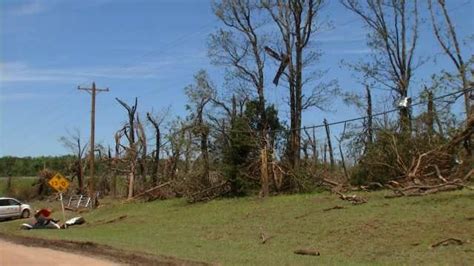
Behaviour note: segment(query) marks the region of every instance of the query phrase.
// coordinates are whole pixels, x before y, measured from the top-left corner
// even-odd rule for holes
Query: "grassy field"
[[[382,196],[388,192],[363,193],[370,202],[357,206],[353,206],[328,193],[277,196],[264,200],[251,197],[246,198],[217,200],[207,203],[190,205],[181,199],[143,203],[125,203],[105,201],[103,206],[91,212],[82,214],[89,223],[67,230],[47,230],[19,231],[19,226],[23,221],[18,220],[0,223],[0,232],[12,234],[46,238],[90,241],[129,250],[138,250],[154,254],[174,256],[188,259],[232,265],[304,265],[327,264],[349,265],[366,264],[385,264],[474,265],[474,195],[472,191],[464,190],[421,197],[386,199]],[[430,248],[432,244],[447,238],[456,238],[469,242],[462,245],[453,245]],[[293,251],[300,248],[312,248],[320,250],[320,257],[294,255]],[[261,232],[272,237],[263,245],[260,239]],[[345,209],[323,210],[338,205]],[[125,215],[125,218],[109,223],[105,223]],[[36,202],[35,206],[52,204]],[[60,211],[54,214],[60,219]]]
[[[0,196],[10,196],[18,198],[23,198],[28,195],[31,191],[32,190],[32,186],[36,181],[39,178],[35,177],[13,177],[11,181],[11,191],[7,192],[7,177],[0,177]]]

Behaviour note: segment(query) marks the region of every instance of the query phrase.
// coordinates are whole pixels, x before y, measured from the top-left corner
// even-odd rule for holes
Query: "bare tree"
[[[410,1],[400,0],[341,0],[342,4],[361,18],[370,31],[368,38],[368,45],[373,51],[371,62],[357,66],[356,69],[383,85],[388,87],[391,91],[395,93],[398,100],[407,99],[408,95],[409,87],[414,71],[418,65],[414,61],[415,50],[418,38],[418,28],[419,24],[418,13],[417,0]],[[409,131],[410,126],[410,117],[409,106],[401,106],[400,111],[400,125],[403,132]]]
[[[278,52],[267,46],[265,48],[268,54],[281,63],[273,81],[276,86],[281,76],[285,78],[288,82],[290,114],[290,134],[287,151],[290,163],[293,168],[297,167],[299,162],[300,156],[302,114],[307,108],[316,107],[322,109],[322,103],[325,103],[334,92],[335,87],[335,83],[312,85],[310,91],[304,92],[304,87],[310,87],[308,83],[322,76],[323,72],[310,71],[309,67],[318,61],[320,53],[311,47],[311,40],[315,37],[317,32],[321,29],[321,11],[325,5],[325,0],[261,0],[261,6],[267,10],[276,26],[281,37],[275,45],[283,48]]]
[[[167,158],[164,169],[164,176],[169,180],[174,180],[178,171],[178,163],[182,154],[183,146],[188,143],[185,135],[188,130],[188,126],[182,121],[179,118],[174,121],[170,121],[170,126],[169,133],[164,136],[169,144],[169,148],[163,148],[167,155]],[[185,153],[185,159],[188,158]]]
[[[160,128],[169,110],[169,108],[166,112],[160,115],[153,115],[152,113],[148,112],[147,113],[147,118],[149,122],[150,122],[154,129],[155,135],[155,149],[153,152],[153,163],[152,178],[152,182],[154,185],[158,185],[159,181],[159,170],[161,146],[161,132]]]
[[[193,120],[193,133],[200,136],[200,145],[201,157],[203,165],[203,171],[202,176],[203,180],[207,180],[209,175],[209,156],[208,145],[209,127],[204,120],[204,110],[207,104],[214,98],[215,92],[214,86],[211,83],[207,74],[204,70],[200,70],[195,76],[195,84],[186,87],[185,92],[188,97],[189,101],[188,109],[190,109],[192,113],[190,118]]]
[[[143,125],[140,119],[140,117],[137,113],[136,118],[136,131],[138,139],[137,148],[137,152],[140,156],[137,158],[138,160],[139,169],[141,178],[140,179],[142,180],[138,180],[138,185],[141,186],[140,189],[143,189],[146,181],[147,173],[147,139],[145,130]]]
[[[465,108],[467,119],[469,118],[471,109],[470,106],[469,90],[470,86],[468,77],[467,76],[469,71],[468,66],[469,60],[464,60],[456,30],[447,9],[445,0],[434,0],[434,5],[432,0],[428,0],[429,7],[433,29],[436,37],[443,51],[451,60],[454,64],[458,72],[464,92]],[[438,9],[441,15],[436,13]]]
[[[136,170],[138,153],[137,148],[137,143],[135,140],[135,114],[137,110],[137,98],[135,98],[134,105],[130,106],[128,104],[117,98],[116,97],[117,102],[118,102],[127,110],[129,122],[122,128],[123,133],[129,141],[129,146],[125,147],[127,155],[127,160],[129,165],[128,194],[127,198],[132,198],[134,193],[134,184],[136,176]]]
[[[81,138],[79,130],[75,129],[74,133],[68,133],[69,136],[64,136],[60,138],[60,143],[61,141],[64,147],[65,147],[75,154],[76,160],[74,164],[74,171],[78,181],[79,191],[80,195],[84,193],[84,176],[83,174],[85,169],[85,165],[83,165],[84,155],[85,150],[87,149],[88,143],[81,145]]]
[[[225,30],[221,29],[210,36],[209,54],[214,64],[227,66],[233,76],[253,86],[257,92],[259,105],[257,110],[260,117],[260,128],[263,129],[266,125],[265,109],[264,82],[264,52],[263,48],[265,37],[260,35],[256,30],[263,25],[254,17],[257,17],[258,8],[256,1],[244,0],[223,0],[219,2],[213,2],[213,9],[215,14],[224,24],[230,30]]]
[[[458,73],[460,79],[463,92],[466,115],[466,121],[468,121],[470,116],[474,116],[474,110],[471,110],[471,101],[469,92],[471,87],[470,81],[468,79],[467,75],[469,71],[469,65],[470,61],[464,59],[458,39],[455,27],[449,14],[446,5],[445,0],[434,0],[434,5],[432,0],[428,0],[429,8],[434,32],[437,39],[444,52],[451,60],[454,64]],[[468,154],[472,155],[471,145],[472,145],[470,138],[465,138],[464,145]],[[437,9],[442,13],[441,15],[437,14]]]

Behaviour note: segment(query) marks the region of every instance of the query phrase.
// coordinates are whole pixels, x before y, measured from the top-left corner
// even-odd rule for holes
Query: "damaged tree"
[[[325,5],[326,1],[322,0],[294,0],[290,1],[282,0],[263,0],[260,5],[266,10],[277,29],[277,33],[279,37],[273,45],[276,47],[282,47],[281,51],[275,48],[265,47],[268,54],[279,62],[280,66],[275,76],[274,84],[278,86],[278,81],[280,77],[284,77],[288,83],[288,89],[290,113],[290,126],[287,153],[290,166],[294,169],[298,168],[300,159],[301,141],[302,115],[303,111],[313,107],[323,109],[324,104],[328,102],[330,98],[337,90],[334,80],[327,84],[315,84],[310,82],[321,77],[325,73],[311,70],[311,66],[318,62],[320,53],[312,49],[311,45],[311,41],[322,27],[321,22],[322,15],[321,12]],[[304,89],[310,87],[311,84],[312,89],[305,91]]]
[[[65,147],[74,152],[76,159],[73,165],[74,176],[77,177],[78,183],[78,194],[84,194],[84,174],[85,166],[83,163],[85,152],[87,148],[88,144],[81,145],[81,138],[79,130],[76,129],[73,134],[69,133],[69,137],[64,136],[60,138],[60,142],[62,142]]]
[[[134,193],[134,184],[136,177],[136,170],[138,153],[137,148],[137,143],[135,140],[135,114],[137,110],[137,98],[135,98],[134,105],[130,106],[126,103],[117,98],[115,99],[127,110],[128,116],[128,123],[120,130],[124,136],[128,139],[129,145],[128,147],[124,147],[126,151],[126,160],[129,166],[128,173],[128,194],[127,198],[129,199],[133,197]]]
[[[224,23],[228,30],[220,30],[211,36],[211,40],[209,50],[209,54],[214,64],[226,66],[233,78],[254,88],[257,94],[257,112],[258,118],[257,125],[257,129],[259,133],[259,145],[262,152],[268,153],[268,147],[267,136],[269,127],[266,115],[266,106],[264,90],[265,86],[264,66],[265,68],[264,51],[263,47],[266,36],[265,34],[258,32],[263,23],[259,23],[257,19],[259,10],[258,1],[236,0],[223,0],[218,3],[213,3],[213,11],[220,21]],[[261,195],[265,197],[269,195],[268,169],[262,160],[260,168],[261,180]]]
[[[202,164],[202,172],[200,177],[202,182],[206,183],[209,178],[209,170],[210,172],[209,161],[208,141],[209,133],[209,127],[204,120],[204,111],[206,106],[212,99],[215,94],[215,90],[209,80],[207,73],[203,69],[195,75],[195,85],[190,85],[185,88],[185,92],[188,97],[190,103],[187,107],[191,110],[192,113],[190,118],[193,120],[193,126],[192,130],[194,134],[199,136],[200,140],[200,156]]]
[[[418,5],[417,0],[410,1],[400,0],[393,1],[389,0],[340,0],[345,7],[359,16],[371,31],[368,36],[368,45],[373,51],[372,58],[372,62],[355,66],[355,70],[363,73],[377,82],[389,88],[398,95],[397,101],[407,101],[410,82],[413,76],[413,72],[417,65],[414,61],[415,50],[418,38]],[[400,126],[402,132],[409,132],[411,126],[409,105],[403,105],[400,109]]]
[[[164,120],[165,115],[158,117],[153,116],[150,112],[147,112],[147,118],[148,120],[152,125],[155,131],[155,149],[152,154],[153,154],[153,164],[151,176],[153,185],[158,185],[159,183],[159,172],[161,145],[161,132],[160,127],[162,123]]]

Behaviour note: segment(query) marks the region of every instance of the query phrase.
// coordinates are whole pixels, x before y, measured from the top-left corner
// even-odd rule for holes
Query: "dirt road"
[[[89,265],[98,266],[119,265],[110,261],[64,252],[46,248],[31,247],[15,244],[1,240],[0,241],[0,265],[5,266],[13,265],[17,266],[28,265],[41,265],[55,266],[57,265],[80,266]]]

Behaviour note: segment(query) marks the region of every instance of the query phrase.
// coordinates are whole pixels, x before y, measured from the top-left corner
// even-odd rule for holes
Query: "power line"
[[[369,116],[362,116],[354,118],[328,123],[326,124],[329,126],[337,125],[366,119],[370,117],[376,117],[380,116],[399,111],[399,108],[395,108],[393,109],[376,113]],[[321,128],[325,127],[325,123],[319,124],[292,129],[283,129],[267,130],[267,133],[287,132],[311,129]],[[461,90],[449,93],[433,98],[433,101],[456,95],[462,93],[466,91],[470,91],[474,90],[474,86],[466,90]],[[228,132],[233,133],[254,133],[257,131],[247,130],[237,130],[229,129]],[[425,104],[429,101],[426,100],[422,100],[411,104],[407,107],[412,107]],[[180,129],[172,134],[179,134],[189,129],[187,128],[185,129]],[[163,143],[164,146],[167,142]]]

